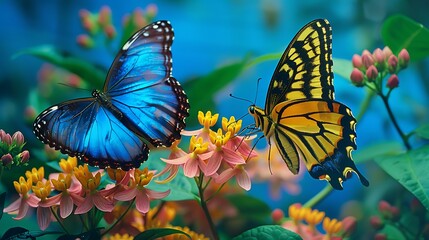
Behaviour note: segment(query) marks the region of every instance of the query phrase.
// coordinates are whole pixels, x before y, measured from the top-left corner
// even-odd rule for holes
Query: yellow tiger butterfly
[[[356,121],[348,107],[334,100],[334,91],[332,65],[332,32],[329,22],[323,19],[318,19],[307,24],[298,32],[284,52],[274,72],[269,86],[264,110],[252,104],[248,109],[255,121],[255,126],[262,131],[270,146],[274,142],[283,159],[292,173],[297,174],[299,170],[299,160],[303,160],[310,174],[314,178],[328,181],[333,188],[341,190],[343,181],[349,178],[353,172],[358,175],[362,184],[368,187],[369,183],[357,169],[352,159],[351,152],[357,148],[355,141],[356,136],[355,129]]]

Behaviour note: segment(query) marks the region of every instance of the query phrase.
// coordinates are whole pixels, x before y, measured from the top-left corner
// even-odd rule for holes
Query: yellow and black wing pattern
[[[270,83],[266,99],[265,110],[253,105],[249,107],[249,112],[255,119],[255,125],[262,130],[270,145],[274,142],[283,159],[293,174],[298,173],[300,160],[304,161],[311,176],[317,179],[326,180],[336,189],[342,189],[342,183],[350,177],[353,172],[357,174],[362,184],[368,186],[368,182],[365,178],[357,169],[352,159],[351,152],[357,148],[355,141],[356,135],[355,129],[356,121],[348,107],[334,100],[334,91],[332,65],[332,32],[329,22],[323,19],[318,19],[307,24],[297,33],[283,54],[276,68]]]

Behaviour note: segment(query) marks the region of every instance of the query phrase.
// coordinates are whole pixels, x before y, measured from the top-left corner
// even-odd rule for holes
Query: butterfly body
[[[116,57],[109,71],[103,90],[93,90],[92,97],[71,100],[53,106],[42,112],[36,119],[34,123],[34,133],[41,141],[66,154],[77,157],[93,166],[119,168],[126,170],[137,167],[148,158],[149,147],[170,146],[175,140],[180,138],[180,132],[185,126],[184,118],[188,115],[189,104],[185,93],[179,83],[171,75],[172,63],[170,50],[174,35],[170,23],[166,21],[158,21],[147,26],[132,36],[122,48]]]
[[[369,185],[368,181],[360,174],[351,158],[351,151],[356,149],[355,140],[356,136],[355,129],[356,121],[348,107],[334,100],[333,75],[332,71],[331,28],[327,20],[319,19],[309,23],[298,32],[285,51],[278,64],[270,83],[265,105],[265,109],[252,105],[248,108],[250,114],[254,117],[256,127],[262,131],[270,146],[273,142],[291,172],[295,174],[299,172],[300,160],[304,161],[307,169],[312,177],[328,181],[336,189],[342,189],[342,182],[349,178],[352,172],[356,173],[364,185]]]

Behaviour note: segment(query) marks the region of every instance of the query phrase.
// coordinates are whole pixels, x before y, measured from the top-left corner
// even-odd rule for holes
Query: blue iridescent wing
[[[68,101],[51,107],[42,112],[36,119],[34,123],[34,132],[38,139],[52,147],[66,154],[77,157],[93,166],[119,168],[126,170],[140,166],[140,164],[148,158],[149,149],[145,143],[129,129],[122,124],[113,114],[109,109],[99,104],[95,98],[85,98]]]
[[[114,107],[122,113],[122,122],[135,133],[154,146],[170,146],[175,140],[180,138],[180,132],[185,126],[184,118],[188,116],[189,105],[187,97],[177,80],[171,76],[172,70],[172,60],[171,47],[174,36],[173,28],[168,21],[159,21],[147,26],[132,36],[124,45],[112,64],[104,87],[104,91]]]

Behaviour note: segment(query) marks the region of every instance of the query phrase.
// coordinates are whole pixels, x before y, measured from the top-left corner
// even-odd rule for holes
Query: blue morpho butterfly
[[[185,126],[185,119],[188,115],[189,105],[187,97],[179,83],[172,75],[172,60],[171,47],[174,36],[173,28],[168,21],[158,21],[145,27],[133,35],[124,45],[117,55],[109,71],[102,91],[96,90],[92,91],[92,97],[75,99],[52,106],[42,112],[36,119],[34,123],[34,132],[38,139],[65,154],[77,157],[92,166],[118,168],[125,170],[139,167],[148,157],[150,144],[155,147],[164,146],[171,146],[172,142],[181,137],[180,132]]]

